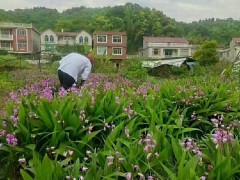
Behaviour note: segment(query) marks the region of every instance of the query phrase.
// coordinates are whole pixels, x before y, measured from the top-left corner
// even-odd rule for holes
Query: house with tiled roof
[[[46,51],[50,50],[51,52],[55,52],[57,47],[67,45],[79,45],[86,44],[91,47],[92,47],[92,36],[87,32],[83,30],[79,32],[64,32],[63,30],[60,32],[54,32],[53,30],[49,29],[48,29],[41,33],[41,51]]]
[[[155,59],[178,58],[183,57],[188,57],[192,55],[191,52],[191,44],[185,38],[169,37],[143,37],[143,49],[142,47],[139,51],[139,56],[141,57]]]

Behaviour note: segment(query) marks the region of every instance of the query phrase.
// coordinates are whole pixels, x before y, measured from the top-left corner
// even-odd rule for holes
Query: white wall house
[[[45,51],[50,50],[51,52],[55,52],[56,51],[56,47],[60,46],[69,45],[80,45],[86,43],[87,45],[92,47],[92,37],[90,34],[83,30],[79,32],[64,32],[62,29],[62,32],[55,32],[50,29],[48,29],[41,33],[41,51]]]
[[[87,45],[92,46],[92,36],[88,33],[86,31],[82,30],[81,32],[77,34],[76,39],[76,44],[82,44],[86,43]]]
[[[41,33],[41,50],[42,52],[47,51],[53,51],[53,53],[56,49],[57,44],[58,46],[58,37],[55,32],[50,29],[49,29],[45,30],[45,31]]]
[[[165,37],[143,37],[143,48],[139,50],[139,56],[142,57],[154,59],[174,58],[187,57],[191,56],[191,45],[185,38]]]
[[[233,38],[230,43],[230,60],[232,61],[239,60],[240,58],[240,38]]]

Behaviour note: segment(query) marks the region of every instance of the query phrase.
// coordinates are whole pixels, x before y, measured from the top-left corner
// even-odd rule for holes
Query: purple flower
[[[134,170],[137,171],[140,169],[138,165],[134,165]]]
[[[212,139],[215,144],[224,143],[228,142],[232,143],[234,139],[234,137],[232,133],[227,131],[220,128],[218,128],[212,136]]]
[[[153,180],[153,176],[148,176],[148,180]]]
[[[131,180],[132,175],[131,172],[127,172],[129,173],[126,173],[126,180]]]
[[[0,138],[1,137],[5,136],[6,132],[6,130],[1,130],[0,134]]]
[[[107,157],[108,165],[109,166],[113,164],[114,157],[113,156],[109,156]]]
[[[53,99],[53,92],[51,88],[47,86],[47,87],[44,88],[42,92],[42,97],[45,98],[50,101]]]
[[[15,137],[14,134],[7,134],[6,138],[6,142],[10,145],[13,145],[15,147],[17,145],[18,141]]]
[[[58,90],[58,94],[59,98],[65,97],[68,93],[63,87],[60,87],[59,92]]]
[[[129,129],[127,128],[125,128],[125,133],[128,138],[129,138]]]
[[[116,97],[115,102],[118,104],[120,104],[120,98],[118,97]]]
[[[139,179],[140,180],[145,180],[145,177],[142,173],[138,173]]]

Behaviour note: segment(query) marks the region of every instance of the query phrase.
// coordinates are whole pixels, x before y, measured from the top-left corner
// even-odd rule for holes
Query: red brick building
[[[101,31],[95,31],[93,34],[93,40],[94,50],[97,55],[107,55],[115,64],[121,63],[121,61],[126,59],[126,52],[127,40],[127,36],[126,32]]]
[[[11,53],[31,54],[35,54],[39,52],[40,52],[40,33],[31,25],[33,24],[12,23],[1,22],[0,25],[0,48],[1,50],[5,50]]]

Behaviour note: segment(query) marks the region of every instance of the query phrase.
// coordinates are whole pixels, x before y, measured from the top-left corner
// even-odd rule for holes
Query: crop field
[[[56,74],[46,70],[32,69],[31,71],[24,69],[7,72],[1,75],[1,96],[0,133],[0,179],[23,179],[27,180],[34,179],[38,180],[47,179],[69,179],[101,180],[122,179],[133,180],[137,179],[160,180],[170,179],[174,180],[211,179],[240,179],[240,148],[239,143],[240,123],[240,91],[239,78],[229,75],[202,76],[168,79],[161,81],[150,78],[140,81],[127,78],[119,73],[92,73],[86,83],[80,88],[73,87],[67,91],[60,87]]]

